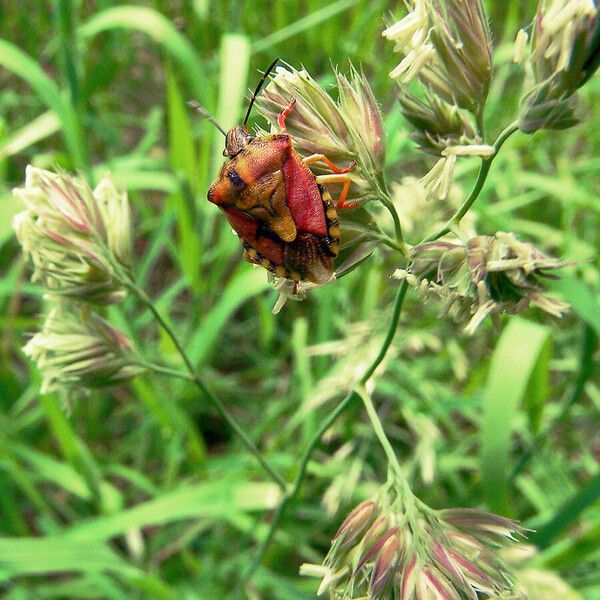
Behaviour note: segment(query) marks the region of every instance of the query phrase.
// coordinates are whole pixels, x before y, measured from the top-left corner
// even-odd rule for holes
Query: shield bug
[[[208,200],[220,208],[241,240],[246,260],[262,266],[278,277],[287,278],[295,282],[307,281],[322,285],[333,277],[333,259],[338,255],[340,231],[336,207],[325,187],[327,183],[344,183],[337,207],[347,208],[345,201],[351,181],[348,174],[354,164],[341,170],[323,154],[316,154],[303,158],[293,149],[291,136],[286,132],[285,120],[294,107],[294,99],[278,118],[279,132],[255,137],[248,132],[247,123],[253,104],[264,82],[278,61],[276,60],[268,68],[256,89],[250,103],[243,123],[226,132],[210,117],[211,122],[217,126],[226,137],[224,156],[229,158],[208,191]],[[315,176],[308,166],[317,162],[323,162],[331,169],[332,174]]]

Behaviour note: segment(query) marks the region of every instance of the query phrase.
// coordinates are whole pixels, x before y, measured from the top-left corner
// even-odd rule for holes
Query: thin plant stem
[[[479,136],[483,141],[485,138],[485,124],[484,120],[483,107],[481,107],[477,112],[475,116],[476,123]]]
[[[294,482],[289,492],[284,498],[278,507],[273,517],[269,530],[260,547],[254,560],[240,585],[252,578],[263,559],[288,505],[296,496],[300,488],[306,473],[307,466],[313,451],[326,431],[353,401],[362,396],[357,390],[363,387],[373,374],[384,358],[394,338],[408,286],[407,281],[402,281],[397,291],[392,315],[386,337],[378,354],[361,378],[357,387],[350,392],[346,396],[329,414],[325,419],[306,447],[300,460],[300,466]]]
[[[472,206],[479,196],[487,178],[492,164],[502,146],[510,136],[518,130],[518,122],[513,122],[502,131],[493,145],[495,150],[494,154],[487,158],[482,158],[479,172],[472,191],[455,213],[440,230],[422,240],[419,244],[434,241],[450,232],[454,226],[458,225],[462,219]]]
[[[364,387],[358,391],[362,400],[374,431],[386,455],[390,467],[398,478],[405,480],[406,477],[389,440],[384,430],[383,425],[378,415],[370,395]]]
[[[400,245],[399,243],[393,240],[386,236],[382,235],[379,235],[374,238],[380,241],[385,245],[400,253],[405,256],[407,255],[407,249],[405,244]]]
[[[148,295],[133,282],[128,281],[127,286],[150,311],[158,323],[171,339],[188,370],[190,375],[189,379],[194,383],[204,397],[220,414],[240,439],[247,450],[251,452],[271,478],[285,492],[288,486],[284,478],[272,468],[255,445],[218,397],[213,395],[197,373],[182,344],[171,326],[158,310]],[[172,376],[182,376],[177,372],[167,373],[163,372]]]
[[[408,283],[403,279],[398,289],[391,318],[384,341],[377,356],[363,375],[360,380],[360,385],[365,385],[383,360],[394,338],[399,321],[404,301],[408,288]]]
[[[379,193],[378,198],[391,215],[393,221],[397,246],[398,251],[405,256],[409,253],[403,238],[402,229],[398,213],[390,196],[385,179],[382,175],[381,177],[371,183],[375,186]]]
[[[158,364],[149,362],[142,359],[139,359],[131,361],[135,364],[148,370],[158,374],[164,375],[169,377],[176,378],[188,381],[194,381],[193,375],[186,373],[173,369],[168,368]]]
[[[399,249],[404,256],[408,252],[404,249],[404,245],[402,233],[401,225],[398,214],[395,208],[391,199],[387,194],[381,196],[380,200],[392,217],[394,224],[396,239],[397,244],[399,245]]]
[[[407,255],[407,248],[405,243],[400,244],[383,233],[370,231],[364,231],[360,237],[353,240],[353,246],[355,247],[366,241],[377,241],[386,246],[405,256]]]
[[[329,414],[315,433],[306,447],[300,460],[300,465],[294,482],[289,492],[282,500],[274,514],[268,531],[253,561],[246,574],[238,585],[238,589],[246,582],[251,579],[261,563],[268,549],[276,531],[283,517],[288,506],[296,496],[302,484],[310,458],[314,449],[326,431],[353,401],[359,398],[359,394],[353,389]]]

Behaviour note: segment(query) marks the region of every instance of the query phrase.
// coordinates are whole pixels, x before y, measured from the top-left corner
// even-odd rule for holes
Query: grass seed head
[[[62,302],[50,311],[40,332],[36,333],[23,348],[24,353],[37,363],[37,367],[43,373],[42,393],[48,392],[62,388],[93,388],[109,386],[130,378],[144,370],[136,364],[136,354],[130,341],[119,331],[90,309],[88,305],[81,305],[71,302]]]
[[[575,112],[577,104],[575,92],[591,78],[600,63],[600,7],[592,0],[549,0],[540,2],[532,28],[531,51],[528,64],[531,85],[523,98],[519,123],[521,130],[526,133],[532,133],[540,129],[565,129],[577,123]]]
[[[479,592],[494,597],[517,598],[513,577],[492,549],[515,542],[514,535],[523,531],[514,521],[479,510],[461,509],[434,511],[417,501],[405,502],[401,493],[392,489],[388,485],[374,498],[357,506],[348,516],[333,539],[331,548],[322,566],[305,565],[300,573],[322,577],[319,594],[328,590],[331,600],[368,598],[374,600],[384,600],[391,597],[398,597],[404,600],[477,600]]]
[[[399,98],[404,115],[415,128],[414,138],[423,150],[438,154],[449,145],[482,143],[473,121],[481,122],[491,79],[492,61],[490,33],[484,8],[481,0],[415,0],[406,2],[409,10],[407,15],[384,30],[383,36],[395,43],[394,51],[401,55],[401,62],[389,75],[400,83]],[[419,82],[417,95],[408,88],[413,79]]]
[[[31,258],[34,268],[32,280],[41,282],[48,293],[65,296],[98,304],[108,304],[120,301],[127,294],[117,271],[128,272],[131,265],[131,241],[129,207],[126,194],[117,192],[111,180],[105,178],[93,192],[84,179],[63,173],[55,173],[27,166],[25,187],[14,190],[14,195],[24,203],[26,209],[14,218],[14,229],[25,254]]]
[[[521,242],[511,233],[498,232],[493,236],[475,236],[464,242],[456,242],[441,240],[424,244],[413,248],[412,264],[408,270],[397,272],[397,277],[404,279],[423,294],[441,299],[446,313],[453,306],[457,307],[457,317],[467,314],[471,316],[466,329],[472,333],[487,316],[505,312],[512,314],[523,312],[532,304],[559,318],[569,308],[567,304],[546,294],[542,280],[553,276],[548,272],[564,267],[565,263],[546,255],[529,243]]]

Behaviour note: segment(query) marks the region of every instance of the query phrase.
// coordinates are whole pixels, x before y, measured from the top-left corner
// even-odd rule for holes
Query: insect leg
[[[353,208],[359,204],[358,202],[346,202],[346,198],[348,193],[351,182],[350,177],[345,173],[338,173],[340,174],[324,175],[315,176],[317,183],[327,184],[330,183],[344,183],[343,188],[337,203],[337,207],[343,209]]]
[[[278,116],[278,125],[282,134],[286,131],[285,120],[292,110],[296,102],[295,97],[291,102],[289,106]]]
[[[337,166],[329,159],[323,154],[314,154],[303,159],[303,161],[306,165],[310,165],[319,162],[323,162],[330,168],[333,173],[340,174],[348,173],[350,171],[357,165],[354,161],[349,165],[343,169],[342,169]]]

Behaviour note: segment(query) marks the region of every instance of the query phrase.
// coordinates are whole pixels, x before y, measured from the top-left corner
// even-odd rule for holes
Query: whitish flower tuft
[[[487,160],[496,153],[494,146],[479,144],[446,145],[451,141],[446,139],[444,148],[441,152],[442,157],[433,166],[430,170],[420,181],[420,182],[426,193],[427,199],[433,199],[444,200],[448,196],[452,183],[457,160],[460,157],[477,156]]]
[[[66,296],[100,304],[119,302],[127,293],[118,272],[127,273],[131,265],[131,241],[129,207],[126,194],[118,192],[110,179],[106,178],[93,191],[82,177],[76,177],[61,173],[55,173],[27,166],[25,188],[14,189],[15,196],[22,200],[26,209],[15,217],[14,229],[25,254],[31,258],[34,268],[32,280],[40,282],[49,293]]]
[[[303,301],[306,297],[308,292],[313,289],[320,287],[321,284],[317,284],[310,282],[294,282],[287,278],[278,277],[269,272],[268,277],[269,282],[273,284],[274,289],[278,292],[278,298],[272,310],[273,315],[277,315],[289,300],[298,301]],[[333,278],[328,283],[334,280]]]
[[[362,503],[351,512],[334,537],[329,551],[322,566],[304,564],[300,574],[322,577],[318,593],[323,595],[328,589],[331,600],[353,599],[386,600],[393,597],[405,600],[448,600],[477,599],[481,593],[487,597],[517,598],[512,575],[490,547],[510,542],[521,529],[515,522],[486,512],[462,509],[435,512],[412,497],[408,503],[388,487],[373,499]]]
[[[386,139],[381,112],[366,79],[363,74],[352,68],[348,77],[336,71],[338,101],[334,100],[304,69],[299,71],[291,67],[279,66],[275,75],[256,100],[259,110],[277,131],[277,116],[295,99],[296,103],[286,120],[286,126],[296,150],[304,157],[321,153],[342,168],[353,162],[357,165],[350,173],[352,179],[348,199],[357,202],[378,197],[377,185],[380,180],[385,158]],[[320,170],[319,164],[314,167],[318,173],[328,172],[327,166]]]
[[[426,175],[419,181],[426,193],[427,200],[434,199],[444,200],[447,197],[451,187],[456,164],[457,156],[454,154],[439,159]]]
[[[552,277],[548,272],[564,267],[565,263],[547,256],[532,245],[517,240],[513,234],[500,232],[492,236],[474,236],[466,242],[435,241],[413,248],[412,263],[408,270],[396,271],[395,276],[405,280],[426,296],[439,297],[444,303],[444,311],[448,312],[454,305],[457,309],[457,319],[470,315],[467,329],[471,334],[487,316],[505,312],[513,314],[523,312],[531,304],[559,318],[570,306],[545,294],[542,279]]]
[[[600,9],[593,0],[548,0],[540,2],[535,21],[532,27],[531,50],[529,62],[531,85],[523,100],[520,121],[520,129],[528,134],[542,128],[553,129],[563,129],[574,125],[577,121],[575,116],[576,102],[575,91],[586,83],[596,70],[600,62]]]
[[[40,332],[34,335],[23,349],[24,353],[37,363],[37,367],[43,373],[42,393],[62,388],[94,388],[112,385],[131,378],[144,370],[136,362],[137,356],[130,342],[124,335],[95,313],[86,305],[80,306],[73,303],[63,303],[50,311]]]
[[[409,14],[383,31],[383,36],[395,43],[394,50],[402,56],[400,64],[389,74],[400,82],[399,98],[405,116],[415,128],[414,138],[424,150],[439,154],[446,146],[462,144],[475,145],[481,142],[477,124],[481,122],[490,84],[492,68],[490,34],[483,5],[480,0],[415,0],[406,2]],[[419,81],[418,94],[409,92],[407,86],[413,80]]]
[[[513,61],[516,64],[520,64],[523,59],[529,38],[527,33],[524,29],[520,29],[515,39]]]

